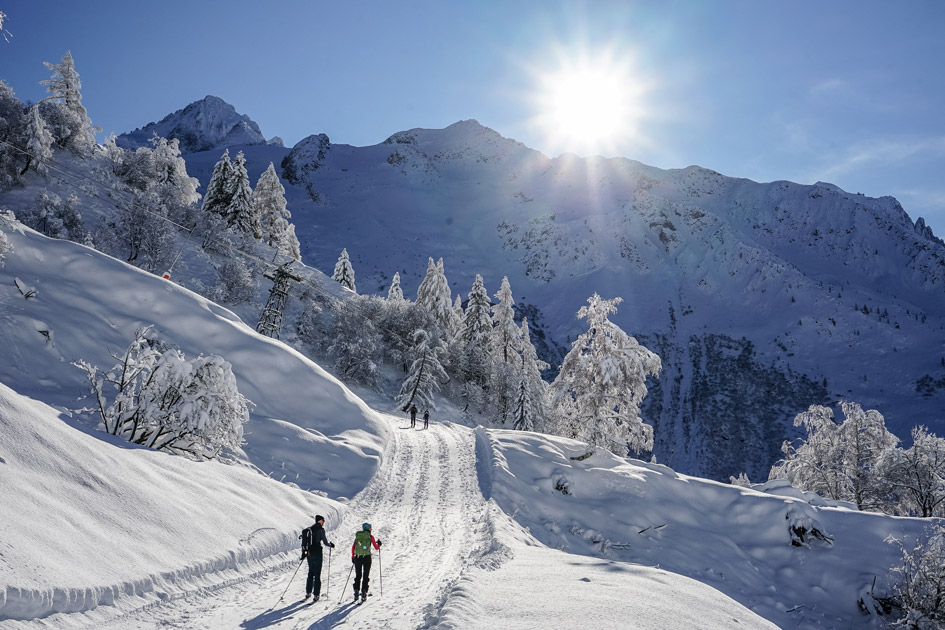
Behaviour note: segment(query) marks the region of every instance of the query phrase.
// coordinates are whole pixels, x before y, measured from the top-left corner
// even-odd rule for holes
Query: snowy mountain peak
[[[151,123],[134,131],[118,136],[115,143],[124,148],[134,148],[147,145],[149,141],[155,134],[162,137],[179,139],[182,153],[191,153],[239,145],[282,144],[281,140],[277,138],[267,141],[260,131],[258,124],[246,115],[238,113],[234,107],[219,97],[208,95],[203,99],[190,104],[184,108],[168,115],[158,123]]]
[[[406,147],[408,151],[415,151],[434,161],[442,160],[483,163],[504,162],[514,157],[536,157],[542,155],[519,142],[503,136],[491,128],[484,126],[474,119],[456,122],[443,129],[428,129],[418,128],[395,133],[381,144]]]

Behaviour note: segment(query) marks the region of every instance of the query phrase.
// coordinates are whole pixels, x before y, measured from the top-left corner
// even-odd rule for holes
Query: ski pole
[[[352,565],[350,570],[349,568],[349,574],[347,578],[341,595],[341,599],[339,600],[339,604],[343,602],[344,594],[347,584],[350,579],[351,573],[353,572],[354,564],[352,561]]]
[[[325,596],[327,597],[329,593],[330,580],[331,570],[331,558],[333,547],[329,547],[328,576],[326,582]]]
[[[303,556],[296,570],[291,577],[289,582],[286,587],[279,599],[280,603],[283,600],[284,596],[288,590],[288,589],[298,572],[305,560],[305,557]]]
[[[381,559],[381,550],[382,549],[378,548],[378,562],[379,584],[379,589],[381,597],[383,594],[383,575]]]

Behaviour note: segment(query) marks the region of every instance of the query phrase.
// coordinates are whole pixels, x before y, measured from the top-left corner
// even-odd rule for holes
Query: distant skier
[[[410,408],[411,424],[411,428],[415,428],[416,424],[416,418],[418,411],[417,407],[414,405]]]
[[[306,601],[315,594],[313,601],[318,601],[320,596],[321,582],[321,573],[323,561],[322,545],[333,549],[335,545],[327,540],[324,528],[325,518],[320,515],[316,515],[314,524],[302,531],[302,558],[308,558],[309,571],[306,583]]]
[[[428,429],[430,414],[429,415],[429,410],[425,410],[424,415],[424,424],[423,429]]]
[[[371,546],[379,550],[382,544],[380,540],[376,540],[371,533],[371,524],[366,522],[362,524],[362,529],[356,533],[354,542],[352,546],[352,560],[355,572],[354,587],[354,601],[358,602],[359,596],[362,603],[366,600],[369,585],[371,564],[372,564]]]

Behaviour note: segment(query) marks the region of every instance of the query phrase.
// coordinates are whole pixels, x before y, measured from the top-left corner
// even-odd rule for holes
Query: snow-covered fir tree
[[[271,161],[268,167],[259,178],[253,193],[253,201],[255,208],[255,214],[260,217],[262,232],[264,241],[280,254],[300,261],[300,245],[295,233],[294,227],[290,222],[291,214],[287,208],[284,188]]]
[[[445,275],[444,266],[442,257],[436,264],[430,256],[426,275],[418,288],[416,303],[431,312],[439,324],[445,329],[449,328],[452,315],[451,309],[452,305],[451,291]]]
[[[82,103],[80,78],[76,70],[71,52],[67,52],[59,64],[44,62],[47,68],[53,72],[52,78],[42,81],[50,95],[43,100],[45,108],[45,118],[50,125],[60,147],[68,149],[75,154],[81,156],[91,156],[95,143],[94,133],[97,129],[92,125],[85,108]]]
[[[33,105],[30,110],[26,131],[27,135],[26,149],[29,155],[29,168],[44,175],[48,172],[48,162],[53,156],[54,139],[47,127],[40,112],[39,105]]]
[[[446,330],[447,339],[453,342],[459,339],[461,335],[463,325],[464,311],[461,296],[457,293],[452,309],[452,315],[450,319],[450,325],[447,331]]]
[[[485,401],[483,396],[490,382],[491,364],[489,346],[491,328],[490,299],[481,275],[477,274],[475,280],[468,296],[461,335],[459,366],[466,389],[464,393],[467,408],[472,406],[482,409]]]
[[[662,367],[660,358],[608,319],[623,298],[605,300],[595,293],[578,312],[577,318],[587,320],[588,330],[577,338],[562,363],[558,376],[552,385],[556,431],[565,436],[585,441],[592,448],[601,447],[619,455],[626,455],[628,450],[640,454],[653,448],[653,428],[643,423],[639,415],[639,405],[647,393],[646,376],[658,374]]]
[[[350,261],[348,253],[346,249],[343,249],[335,266],[332,278],[333,279],[352,291],[356,292],[355,273]]]
[[[225,186],[229,200],[225,214],[229,225],[239,232],[256,240],[262,240],[261,218],[253,203],[253,193],[245,164],[246,160],[243,152],[240,150],[232,162],[228,179]]]
[[[201,208],[205,212],[211,212],[226,218],[230,200],[230,194],[227,185],[231,178],[232,164],[229,157],[228,149],[225,149],[220,159],[215,165],[208,183]]]
[[[413,404],[422,410],[436,409],[433,397],[440,387],[448,381],[448,376],[440,361],[444,349],[426,330],[418,329],[413,334],[413,342],[408,354],[410,365],[407,376],[402,385],[396,400],[397,404],[403,411],[407,411]]]
[[[538,358],[536,349],[530,340],[530,332],[527,318],[523,318],[521,329],[521,367],[519,373],[519,389],[513,416],[513,428],[521,430],[532,430],[544,432],[546,430],[545,421],[547,410],[548,384],[541,378],[541,371],[550,367],[547,363]]]
[[[499,291],[494,296],[499,300],[492,306],[492,324],[489,347],[492,356],[491,389],[496,421],[500,424],[505,424],[510,420],[515,402],[520,393],[521,385],[520,345],[521,331],[514,321],[513,299],[508,278],[503,277]]]
[[[388,293],[387,299],[391,301],[405,300],[401,286],[401,281],[399,272],[395,272]]]
[[[493,355],[498,361],[509,364],[516,363],[520,353],[521,331],[514,321],[514,299],[511,292],[510,284],[507,277],[503,277],[499,291],[494,295],[498,300],[492,308],[492,320],[491,343]]]

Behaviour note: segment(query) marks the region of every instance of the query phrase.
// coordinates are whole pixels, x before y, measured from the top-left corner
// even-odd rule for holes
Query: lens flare
[[[641,115],[641,95],[645,89],[642,77],[634,76],[629,58],[618,58],[611,49],[595,55],[583,53],[570,57],[562,50],[557,54],[554,67],[535,71],[536,85],[532,98],[535,114],[531,122],[545,138],[545,146],[557,151],[569,151],[585,155],[613,153],[619,146],[625,146],[636,134]]]

